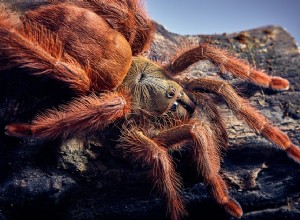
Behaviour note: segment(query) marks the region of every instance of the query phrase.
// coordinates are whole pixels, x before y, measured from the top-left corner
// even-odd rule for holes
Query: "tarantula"
[[[260,86],[277,90],[288,90],[289,82],[283,78],[270,76],[222,50],[205,43],[183,51],[177,55],[166,66],[161,66],[141,56],[142,52],[148,49],[152,39],[154,27],[144,11],[139,0],[101,0],[69,1],[51,1],[47,4],[31,10],[19,18],[10,15],[7,9],[0,10],[0,54],[1,69],[11,69],[28,70],[34,75],[48,76],[63,82],[80,96],[57,109],[49,110],[39,115],[29,124],[10,124],[6,126],[6,134],[15,137],[30,137],[44,140],[65,139],[77,136],[86,136],[105,129],[108,125],[121,121],[123,125],[118,147],[124,151],[127,158],[131,161],[142,163],[150,166],[149,177],[166,198],[168,211],[171,219],[179,219],[186,213],[181,196],[180,178],[175,171],[169,150],[179,150],[189,142],[192,146],[193,162],[211,190],[214,198],[232,216],[241,217],[243,212],[238,202],[229,196],[227,186],[220,174],[220,151],[227,146],[228,140],[224,122],[216,104],[207,93],[212,93],[221,97],[238,117],[243,120],[254,130],[283,150],[298,163],[300,162],[300,149],[291,142],[289,137],[276,127],[244,99],[237,94],[230,84],[222,80],[207,77],[190,79],[184,77],[180,74],[191,65],[201,60],[209,60],[222,70],[229,72],[238,77]]]

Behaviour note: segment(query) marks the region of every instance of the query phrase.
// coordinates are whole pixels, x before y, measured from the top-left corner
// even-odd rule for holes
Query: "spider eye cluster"
[[[177,91],[175,87],[171,86],[167,89],[166,93],[166,97],[171,99],[172,98],[175,96],[176,92]]]

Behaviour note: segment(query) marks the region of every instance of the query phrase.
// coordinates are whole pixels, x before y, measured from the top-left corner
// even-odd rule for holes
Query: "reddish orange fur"
[[[5,134],[9,136],[18,137],[28,137],[32,136],[32,134],[31,125],[25,124],[10,124],[5,127]]]
[[[203,94],[199,92],[190,92],[189,94],[192,98],[197,104],[201,109],[198,110],[199,118],[207,118],[210,123],[214,125],[214,127],[212,130],[213,133],[216,138],[216,142],[219,148],[227,148],[228,146],[228,136],[226,130],[226,126],[219,109],[217,105],[214,104],[214,100],[210,97],[207,95]]]
[[[27,23],[21,24],[18,30],[11,26],[9,22],[2,20],[0,23],[0,45],[1,51],[5,53],[6,59],[8,59],[5,65],[6,65],[10,68],[17,67],[25,68],[31,70],[33,74],[38,75],[50,75],[50,76],[66,83],[73,89],[79,93],[86,94],[90,87],[90,80],[88,77],[88,71],[67,54],[63,52],[61,43],[56,36],[51,34],[45,29],[37,24]]]
[[[288,80],[284,79],[280,77],[273,77],[271,78],[270,87],[274,90],[288,90],[289,88],[289,84]]]
[[[215,142],[215,138],[207,138],[213,135],[208,125],[204,127],[204,126],[197,122],[196,122],[191,129],[191,134],[192,138],[194,141],[195,145],[193,149],[193,158],[197,166],[199,174],[201,173],[204,177],[207,182],[210,183],[210,178],[213,177],[217,176],[220,168],[220,150]]]
[[[290,147],[286,149],[288,153],[289,156],[295,161],[299,163],[300,163],[300,151],[299,147],[298,147],[293,144],[292,143]]]
[[[225,207],[226,210],[232,215],[240,218],[243,212],[240,206],[236,201],[231,199],[228,194],[228,190],[226,185],[224,181],[221,177],[219,173],[220,167],[220,150],[212,133],[211,134],[210,126],[203,123],[199,122],[199,119],[194,119],[185,124],[179,125],[169,129],[160,132],[155,136],[155,140],[159,142],[163,143],[163,145],[171,148],[177,142],[184,140],[188,140],[192,139],[194,141],[193,150],[193,159],[197,167],[199,175],[203,175],[204,179],[208,185],[210,185],[214,197],[218,203]]]
[[[243,214],[243,211],[239,204],[235,199],[231,198],[229,198],[229,199],[225,205],[224,206],[225,210],[231,215],[237,218],[241,218]]]
[[[289,88],[289,84],[288,81],[280,77],[270,77],[265,73],[261,71],[257,70],[253,68],[247,63],[231,55],[229,55],[227,51],[219,49],[208,44],[203,43],[197,47],[186,51],[181,54],[175,58],[173,62],[166,67],[172,74],[176,74],[183,71],[189,66],[201,60],[209,60],[218,66],[219,66],[222,71],[223,72],[227,71],[240,78],[251,81],[253,83],[265,87],[269,87],[276,90],[285,90]]]
[[[172,147],[172,145],[174,145],[183,140],[190,139],[191,137],[190,133],[191,127],[191,125],[186,123],[185,124],[181,124],[174,127],[173,128],[165,129],[159,132],[156,137],[155,137],[157,141],[161,143],[165,146],[168,146],[168,148]]]
[[[291,145],[291,141],[287,135],[285,134],[279,129],[275,127],[271,124],[266,124],[261,131],[261,134],[271,141],[276,144],[280,147],[285,150],[289,148]]]
[[[292,144],[290,138],[279,129],[273,126],[262,114],[249,104],[249,102],[238,95],[232,87],[227,83],[225,81],[208,78],[199,79],[193,80],[188,83],[187,87],[192,90],[199,89],[203,89],[207,91],[215,93],[223,97],[225,101],[228,105],[234,112],[238,116],[248,124],[251,128],[255,130],[282,149],[285,150],[290,148]],[[294,158],[300,164],[300,159],[296,156],[292,158]],[[289,151],[286,152],[289,153]]]
[[[166,148],[162,147],[159,143],[152,140],[143,133],[136,128],[131,129],[126,131],[121,138],[119,147],[124,151],[129,159],[134,162],[140,162],[144,164],[150,165],[151,168],[149,174],[150,180],[154,182],[156,186],[160,191],[166,199],[168,207],[168,211],[172,220],[178,220],[186,214],[182,200],[180,194],[181,182],[179,176],[175,172],[172,160],[167,151]]]
[[[64,2],[69,2],[78,6],[89,10],[94,12],[106,20],[112,27],[123,35],[129,43],[131,47],[132,51],[132,55],[136,56],[149,48],[153,37],[154,29],[153,25],[142,6],[142,0],[96,0],[98,1],[90,0],[77,0],[79,1],[66,0],[62,1],[54,0],[53,2],[59,3]]]
[[[220,167],[220,151],[211,134],[209,127],[204,127],[197,125],[196,127],[194,124],[194,128],[192,131],[192,135],[195,141],[194,151],[193,156],[194,154],[194,159],[197,165],[200,169],[199,172],[203,175],[204,179],[211,187],[212,192],[214,197],[218,203],[224,206],[226,210],[229,210],[231,215],[238,217],[241,217],[242,210],[238,202],[233,203],[228,194],[228,189],[224,181],[219,173]]]
[[[127,73],[130,67],[132,54],[130,46],[124,37],[118,32],[112,29],[105,20],[93,12],[86,9],[77,7],[76,5],[65,3],[44,6],[32,11],[26,13],[26,20],[34,21],[44,26],[53,33],[57,34],[62,43],[64,50],[73,57],[77,59],[80,64],[85,66],[88,65],[91,70],[89,76],[91,80],[91,84],[92,90],[97,91],[110,90],[120,85]]]
[[[99,96],[93,95],[87,97],[83,97],[79,100],[76,100],[67,105],[61,107],[57,110],[51,110],[39,116],[33,121],[31,126],[17,125],[12,124],[6,127],[8,134],[20,137],[27,137],[32,135],[37,138],[42,139],[54,139],[61,138],[66,139],[75,136],[83,136],[91,134],[96,130],[103,130],[109,124],[115,121],[116,119],[124,117],[130,112],[130,100],[126,94],[110,93],[106,93]]]
[[[135,36],[135,25],[136,23],[134,18],[134,14],[135,4],[131,5],[128,1],[104,0],[100,0],[96,1],[92,0],[83,0],[73,1],[65,0],[63,1],[53,1],[59,4],[65,2],[70,2],[75,5],[79,7],[87,9],[90,11],[92,11],[98,15],[103,18],[109,23],[111,27],[121,33],[126,39],[131,46]]]
[[[58,109],[50,110],[32,120],[32,125],[24,124],[11,124],[6,126],[7,135],[22,137],[32,137],[46,139],[66,138],[89,135],[105,128],[119,118],[128,118],[134,125],[125,124],[122,129],[123,134],[120,140],[120,147],[132,162],[139,162],[150,166],[149,176],[166,199],[169,214],[172,220],[179,219],[186,214],[180,192],[181,184],[180,179],[175,170],[168,149],[177,150],[183,148],[183,143],[192,142],[193,152],[193,160],[197,167],[198,173],[203,175],[205,182],[210,185],[214,198],[231,215],[240,218],[243,213],[239,203],[229,197],[228,189],[220,174],[221,148],[227,145],[228,139],[224,122],[213,99],[201,93],[202,90],[220,95],[232,110],[252,128],[286,151],[295,161],[300,162],[300,149],[292,143],[288,136],[274,126],[244,99],[237,95],[233,88],[224,81],[212,79],[199,79],[188,82],[189,95],[197,105],[196,110],[192,113],[183,107],[170,115],[170,107],[179,100],[194,110],[195,106],[181,87],[164,74],[163,69],[143,59],[132,59],[132,55],[138,55],[150,46],[153,33],[153,26],[143,9],[139,0],[62,0],[64,1],[52,0],[52,4],[40,7],[25,14],[21,23],[18,18],[9,16],[5,10],[0,9],[0,52],[5,54],[0,59],[1,65],[0,69],[25,68],[38,75],[46,74],[66,83],[73,89],[81,94],[87,94]],[[236,76],[262,86],[277,90],[286,90],[289,85],[288,81],[279,77],[271,77],[264,73],[251,67],[245,62],[230,55],[225,51],[206,44],[201,44],[197,47],[182,50],[166,68],[170,74],[177,74],[200,60],[209,59],[224,72],[230,72]],[[135,76],[129,84],[137,90],[129,94],[121,85],[126,74]],[[167,101],[165,91],[172,84],[173,89],[178,88],[180,92]],[[150,85],[145,78],[146,73],[158,80]],[[149,109],[158,114],[159,119],[155,119]],[[159,100],[155,100],[156,93],[160,93]],[[132,60],[135,64],[130,67]]]

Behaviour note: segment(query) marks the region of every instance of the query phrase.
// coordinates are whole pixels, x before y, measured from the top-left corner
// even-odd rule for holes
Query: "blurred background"
[[[215,0],[165,0],[161,1],[157,0],[146,0],[146,7],[151,18],[161,24],[172,32],[185,35],[188,34],[217,34],[237,32],[250,29],[268,25],[279,25],[285,28],[295,38],[299,46],[300,38],[300,0]]]

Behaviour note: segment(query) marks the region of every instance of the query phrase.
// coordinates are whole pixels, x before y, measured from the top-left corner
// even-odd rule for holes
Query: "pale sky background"
[[[169,31],[180,34],[213,34],[230,33],[259,27],[273,24],[282,26],[295,37],[299,46],[300,40],[300,0],[146,0],[146,7],[151,18],[166,27]]]

